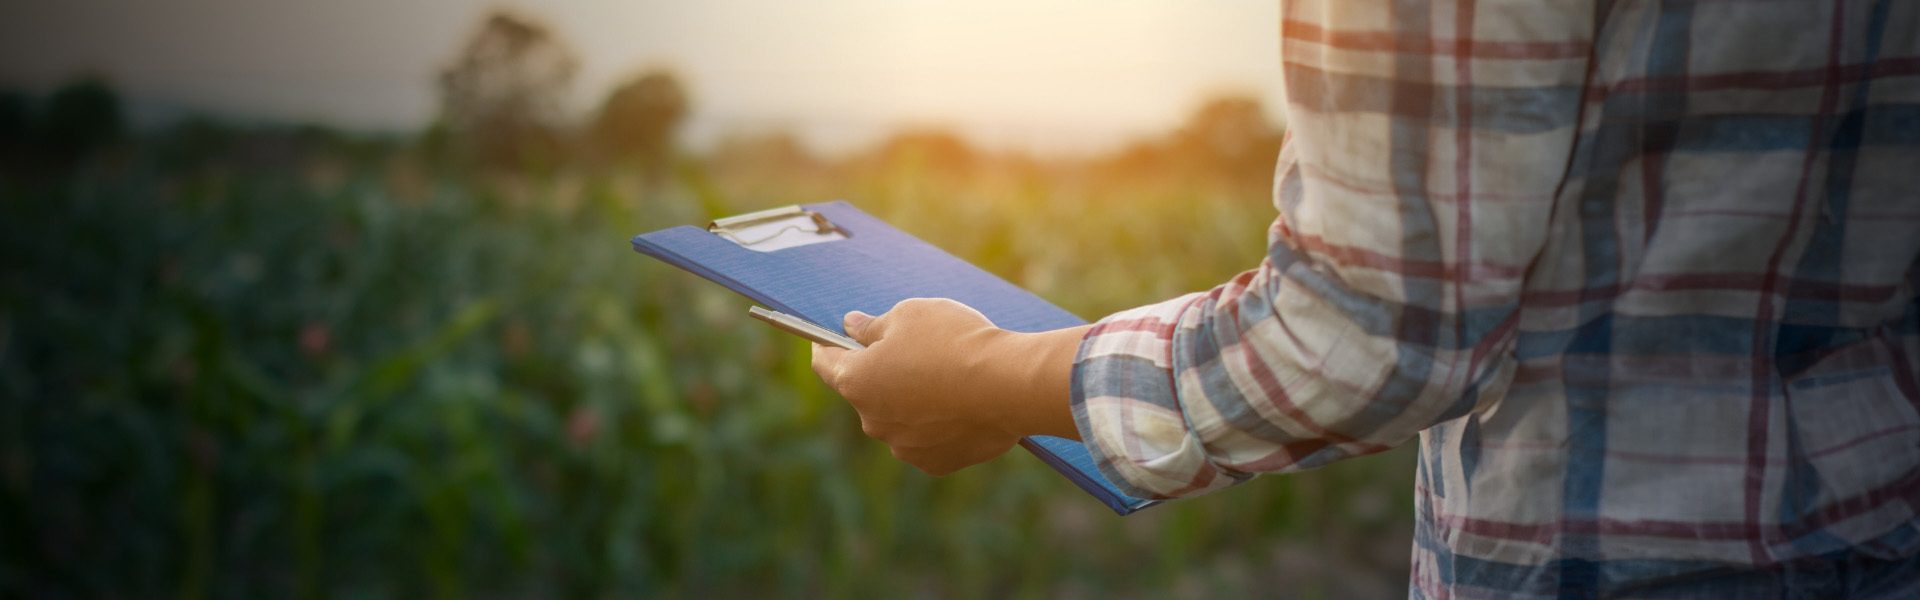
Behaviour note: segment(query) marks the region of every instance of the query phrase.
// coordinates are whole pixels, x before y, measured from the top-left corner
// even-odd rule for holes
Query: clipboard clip
[[[847,231],[833,223],[824,215],[797,205],[792,205],[713,220],[707,227],[708,231],[750,250],[768,252],[788,248],[845,239],[850,235]]]

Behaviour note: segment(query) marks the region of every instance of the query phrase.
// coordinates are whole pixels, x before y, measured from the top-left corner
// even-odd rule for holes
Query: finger
[[[885,330],[890,322],[889,316],[894,312],[890,311],[877,317],[856,310],[846,314],[843,320],[843,328],[851,338],[863,345],[871,345],[884,338]]]
[[[914,448],[890,446],[893,456],[932,476],[944,476],[965,468],[991,460],[1005,453],[1013,443],[989,442],[955,444],[932,448]]]
[[[890,453],[894,458],[911,466],[929,475],[937,477],[946,475],[962,467],[950,458],[936,451],[923,449],[915,449],[889,446]]]
[[[934,477],[943,477],[970,465],[971,463],[964,464],[951,457],[937,457],[922,462],[910,463],[923,472]]]
[[[842,348],[812,343],[811,365],[814,371],[828,386],[838,390],[836,383],[840,370],[840,366],[850,351]]]
[[[955,456],[935,450],[920,450],[900,448],[894,448],[892,453],[895,458],[902,461],[931,476],[940,477],[950,474],[962,468],[975,464],[980,461],[970,461],[963,457]]]

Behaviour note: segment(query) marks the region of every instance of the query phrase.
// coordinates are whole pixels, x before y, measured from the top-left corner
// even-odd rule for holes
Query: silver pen
[[[794,316],[752,305],[749,310],[750,315],[773,326],[817,343],[853,350],[864,349],[864,345],[850,338]]]

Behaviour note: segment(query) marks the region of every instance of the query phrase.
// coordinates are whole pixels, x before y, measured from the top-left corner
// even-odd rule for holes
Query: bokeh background
[[[806,344],[745,318],[746,300],[629,251],[631,234],[784,204],[844,199],[1089,319],[1222,282],[1262,257],[1272,163],[1281,138],[1273,3],[1227,0],[1200,5],[1064,1],[582,2],[499,6],[440,3],[177,1],[160,3],[18,3],[0,9],[0,597],[638,597],[642,596],[1119,597],[1201,596],[1383,597],[1403,594],[1411,525],[1411,455],[1404,449],[1117,517],[1022,451],[939,480],[897,462],[860,434],[854,414],[810,373]]]

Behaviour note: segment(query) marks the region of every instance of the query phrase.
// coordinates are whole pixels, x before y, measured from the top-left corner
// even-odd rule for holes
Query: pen
[[[752,306],[749,310],[750,315],[773,326],[817,343],[853,350],[864,349],[864,345],[850,338],[826,329],[805,320],[783,313],[766,309],[758,306]]]

